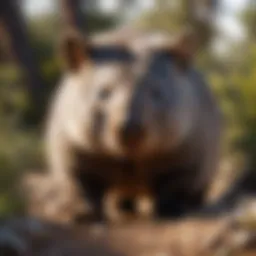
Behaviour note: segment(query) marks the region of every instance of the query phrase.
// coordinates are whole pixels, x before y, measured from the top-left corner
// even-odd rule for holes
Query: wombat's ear
[[[172,54],[178,58],[176,59],[186,65],[190,63],[193,59],[199,48],[199,45],[197,35],[194,30],[190,29],[186,29],[174,40],[170,48]]]
[[[88,61],[89,61],[89,46],[85,41],[83,37],[79,32],[74,30],[69,30],[71,31],[66,31],[61,37],[59,44],[59,49],[60,57],[62,61],[66,68],[73,71],[77,71],[82,65]]]

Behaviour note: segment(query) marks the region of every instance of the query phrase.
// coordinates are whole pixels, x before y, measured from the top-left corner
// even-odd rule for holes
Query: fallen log
[[[22,218],[3,221],[0,230],[0,255],[18,255],[22,256],[39,255],[51,255],[58,256],[71,255],[78,256],[82,255],[95,256],[105,255],[110,256],[140,256],[144,255],[151,256],[165,256],[201,256],[219,255],[219,253],[243,256],[248,255],[255,255],[256,251],[255,236],[238,226],[228,218],[205,219],[188,219],[179,221],[161,222],[133,223],[118,226],[99,224],[89,224],[81,226],[72,226],[58,225],[30,218]]]

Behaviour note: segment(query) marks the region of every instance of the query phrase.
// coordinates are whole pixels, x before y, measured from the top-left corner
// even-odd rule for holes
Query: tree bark
[[[199,40],[200,44],[203,48],[208,46],[211,40],[213,34],[214,24],[214,20],[216,13],[218,5],[219,0],[185,0],[184,3],[185,9],[186,7],[187,19],[188,23],[196,30],[199,36]]]
[[[85,28],[83,22],[83,15],[81,5],[81,0],[60,0],[61,8],[61,12],[62,20],[64,23],[64,29],[67,28],[72,28],[83,31]]]
[[[26,23],[23,17],[19,6],[17,0],[9,0],[7,1],[2,1],[0,5],[0,15],[2,18],[5,30],[7,31],[9,38],[10,46],[18,63],[20,64],[25,73],[25,76],[27,80],[25,84],[26,84],[29,95],[32,111],[36,115],[40,112],[43,105],[42,91],[44,87],[44,82],[39,70],[38,64],[35,58],[29,41],[27,32]]]

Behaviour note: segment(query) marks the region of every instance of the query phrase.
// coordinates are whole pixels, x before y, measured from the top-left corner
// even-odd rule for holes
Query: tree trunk
[[[25,84],[26,84],[30,99],[32,114],[31,118],[35,121],[36,116],[41,113],[43,104],[42,89],[43,91],[44,85],[43,80],[41,75],[36,61],[34,57],[32,49],[28,39],[26,24],[21,12],[20,8],[16,0],[9,0],[1,3],[0,6],[0,14],[3,20],[4,27],[8,34],[9,38],[10,46],[16,59],[21,66],[25,73],[25,76],[27,80]]]
[[[214,20],[216,13],[218,5],[218,0],[185,0],[184,3],[187,15],[187,20],[190,25],[198,32],[200,45],[204,48],[208,46],[212,38],[214,26]]]
[[[81,0],[60,0],[61,8],[61,12],[62,20],[64,23],[64,29],[69,28],[75,28],[75,29],[83,31],[85,28],[83,22],[83,15],[81,5]]]

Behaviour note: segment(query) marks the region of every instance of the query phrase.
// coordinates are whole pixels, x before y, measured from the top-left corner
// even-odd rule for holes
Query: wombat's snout
[[[120,140],[123,146],[127,148],[133,147],[139,145],[142,140],[145,134],[145,131],[142,125],[139,121],[131,120],[129,120],[125,122],[120,130]]]
[[[119,223],[127,221],[131,221],[141,219],[141,220],[145,219],[150,219],[154,216],[155,210],[155,200],[154,196],[148,189],[144,187],[144,185],[130,187],[128,184],[123,184],[116,187],[112,187],[108,190],[104,196],[104,202],[103,200],[104,205],[103,210],[107,220],[114,222]]]
[[[120,210],[126,212],[135,213],[136,209],[135,203],[133,199],[131,198],[123,198],[119,203]]]

